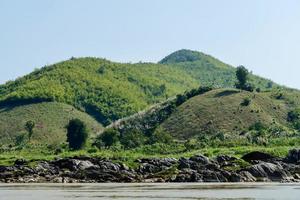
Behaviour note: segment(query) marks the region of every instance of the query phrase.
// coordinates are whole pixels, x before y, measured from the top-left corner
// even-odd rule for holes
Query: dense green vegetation
[[[46,66],[28,75],[0,86],[0,105],[5,106],[15,104],[25,104],[34,102],[49,101],[55,101],[73,105],[78,109],[85,111],[94,117],[103,124],[106,125],[113,121],[137,112],[156,102],[162,101],[168,98],[200,85],[205,85],[219,87],[233,87],[235,82],[235,69],[229,65],[225,64],[218,60],[202,53],[186,50],[182,50],[174,53],[162,60],[161,64],[147,63],[125,64],[112,62],[104,59],[92,58],[75,58],[49,66]],[[271,81],[252,75],[248,78],[263,90],[273,84]],[[190,59],[190,54],[195,54],[197,58]],[[180,59],[176,59],[179,55]]]
[[[69,148],[72,150],[78,150],[83,148],[88,138],[88,132],[85,123],[79,119],[72,119],[67,126],[67,141],[69,144]]]
[[[57,156],[67,156],[84,154],[107,157],[115,160],[124,161],[134,165],[134,159],[144,157],[175,157],[186,156],[196,153],[202,153],[211,156],[220,154],[239,155],[254,149],[262,149],[275,155],[283,155],[292,147],[299,146],[300,116],[300,95],[299,91],[281,87],[269,80],[258,77],[242,67],[236,69],[206,54],[188,50],[181,50],[171,54],[158,63],[118,63],[96,58],[75,58],[49,66],[44,67],[28,75],[0,86],[0,163],[8,163],[19,157],[24,157],[29,160],[52,159]],[[96,135],[103,130],[102,125],[110,124],[103,133]]]
[[[15,104],[20,104],[44,101],[52,101],[61,102],[73,105],[78,109],[85,111],[96,118],[101,123],[107,125],[112,121],[129,115],[141,110],[154,103],[165,99],[187,89],[198,85],[198,81],[185,74],[183,70],[173,69],[169,66],[160,65],[148,63],[128,64],[123,64],[111,62],[103,59],[91,58],[79,58],[55,64],[55,65],[45,67],[13,82],[10,82],[0,87],[0,101],[3,106]]]

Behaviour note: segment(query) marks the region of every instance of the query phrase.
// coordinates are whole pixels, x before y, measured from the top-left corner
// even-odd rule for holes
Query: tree
[[[119,137],[120,135],[118,131],[115,129],[111,128],[109,129],[108,129],[101,134],[97,139],[98,140],[99,140],[103,143],[105,147],[109,147],[118,142],[119,141]],[[97,145],[97,142],[96,145],[99,149],[101,147]],[[99,141],[98,144],[100,144]]]
[[[146,138],[144,134],[140,131],[136,130],[133,130],[123,135],[120,140],[121,144],[126,148],[133,148],[138,147],[146,143]]]
[[[69,148],[74,150],[78,150],[82,148],[85,144],[87,140],[88,136],[88,131],[87,133],[86,125],[79,119],[72,119],[67,126],[67,141],[69,144]]]
[[[249,71],[243,66],[238,66],[236,71],[236,75],[238,82],[236,85],[238,89],[243,89],[241,88],[245,87],[246,83],[247,83]]]
[[[29,141],[30,141],[33,134],[33,130],[35,126],[35,122],[30,120],[31,121],[27,121],[25,125],[25,128],[28,133],[28,135]]]
[[[174,141],[173,140],[172,136],[168,133],[159,129],[157,130],[153,133],[152,134],[150,137],[149,142],[151,144],[159,143],[170,144]]]

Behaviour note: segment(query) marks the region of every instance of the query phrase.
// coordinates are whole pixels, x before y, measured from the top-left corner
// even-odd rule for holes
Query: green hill
[[[173,69],[172,67],[158,64],[145,63],[129,64],[114,63],[103,59],[93,58],[80,58],[73,59],[45,67],[19,79],[8,83],[0,87],[0,101],[4,106],[14,103],[49,101],[60,102],[73,105],[75,107],[92,115],[100,122],[107,125],[112,121],[127,116],[147,107],[147,106],[190,88],[197,86],[199,82],[191,77],[183,71],[179,69]]]
[[[289,106],[288,101],[276,98],[272,92],[258,93],[243,92],[233,89],[217,89],[195,97],[191,98],[176,109],[168,119],[161,124],[161,128],[172,135],[177,138],[186,139],[205,133],[212,133],[214,134],[220,132],[234,134],[241,134],[243,131],[247,130],[257,122],[259,122],[269,127],[273,124],[286,127],[289,126],[287,119],[287,113],[296,106]],[[247,99],[251,100],[250,101],[249,105],[243,105],[243,102]]]
[[[162,64],[146,63],[138,63],[134,64],[124,63],[118,63],[96,58],[75,58],[49,66],[46,66],[28,75],[0,86],[0,105],[4,106],[13,104],[49,101],[61,102],[72,105],[77,108],[90,114],[103,124],[107,125],[111,122],[134,113],[160,101],[200,85],[213,85],[217,87],[233,87],[235,80],[235,69],[210,56],[201,53],[188,50],[180,50],[168,56],[160,62]],[[252,82],[263,89],[269,87],[273,82],[255,76],[251,76]],[[195,58],[186,58],[187,54],[196,55]]]
[[[189,76],[198,81],[203,85],[224,88],[230,88],[234,87],[236,79],[235,74],[235,68],[209,55],[200,52],[188,50],[183,49],[175,52],[162,59],[159,63],[169,65],[177,69],[185,71]],[[256,75],[250,74],[249,78],[252,83],[257,87],[264,89],[269,89],[277,85],[270,80],[262,78]]]
[[[102,126],[95,120],[90,116],[83,112],[79,111],[72,106],[60,103],[52,102],[45,102],[43,103],[38,103],[19,106],[6,107],[0,109],[0,132],[1,134],[0,145],[13,145],[13,146],[28,140],[27,133],[24,127],[27,121],[31,120],[35,122],[34,132],[32,136],[31,143],[35,144],[44,145],[58,144],[66,140],[66,130],[65,128],[71,118],[78,118],[82,120],[86,123],[90,133],[94,134],[102,130]]]
[[[233,146],[238,145],[263,144],[267,141],[272,141],[272,145],[275,146],[281,142],[286,145],[295,144],[299,141],[300,113],[300,92],[292,89],[272,90],[265,92],[254,92],[242,91],[235,89],[213,89],[205,87],[201,87],[197,90],[192,90],[182,95],[178,95],[177,97],[156,105],[144,111],[115,122],[107,128],[114,128],[122,135],[130,134],[132,132],[137,132],[142,133],[148,136],[155,135],[161,137],[168,135],[178,141],[187,141],[195,139],[201,143],[213,145],[226,145]]]

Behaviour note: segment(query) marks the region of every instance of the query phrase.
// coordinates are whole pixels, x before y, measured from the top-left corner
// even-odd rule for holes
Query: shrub
[[[146,143],[146,138],[144,134],[140,131],[136,130],[133,130],[123,135],[120,140],[121,144],[126,148],[135,148],[140,146]]]
[[[184,143],[184,144],[186,151],[188,151],[196,149],[199,145],[198,141],[195,139],[190,139],[188,140]]]
[[[15,138],[15,145],[18,146],[23,145],[26,137],[24,134],[19,134],[21,135],[17,135]]]
[[[253,92],[255,87],[251,84],[250,83],[246,83],[246,84],[242,89],[246,91]]]
[[[249,129],[252,130],[259,131],[263,131],[267,128],[266,127],[263,123],[259,121],[259,122],[254,123],[252,126],[251,125]]]
[[[97,148],[96,147],[92,147],[88,149],[87,152],[90,153],[96,153],[97,152]]]
[[[30,141],[33,134],[33,130],[35,126],[35,122],[30,120],[31,121],[27,121],[25,125],[25,128],[28,133],[28,135],[29,141]]]
[[[290,111],[289,110],[287,117],[287,121],[290,122],[296,122],[294,121],[299,120],[300,116],[300,110],[298,109]]]
[[[88,131],[87,133],[86,125],[79,119],[72,119],[67,126],[67,141],[69,144],[69,148],[75,150],[81,149],[85,144],[87,140],[88,136]]]
[[[149,140],[150,142],[150,144],[159,143],[169,144],[173,142],[173,139],[171,135],[166,132],[161,130],[158,130],[156,131],[151,135]]]
[[[275,98],[279,100],[284,98],[284,97],[283,93],[279,93],[277,94],[276,94]]]
[[[96,138],[96,142],[93,144],[99,148],[103,147],[109,147],[115,144],[119,141],[120,133],[115,129],[112,128],[105,130],[103,133]]]
[[[187,99],[186,95],[178,94],[176,97],[176,105],[178,106],[184,103]]]
[[[249,106],[251,102],[251,99],[248,98],[244,98],[240,105],[245,106]]]

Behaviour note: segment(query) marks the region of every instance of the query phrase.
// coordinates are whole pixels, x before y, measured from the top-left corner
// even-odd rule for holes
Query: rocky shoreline
[[[82,157],[63,158],[52,161],[39,161],[36,165],[31,166],[24,160],[16,160],[14,166],[0,166],[0,182],[5,183],[79,183],[124,182],[128,183],[135,182],[273,182],[300,182],[300,150],[293,149],[285,158],[279,158],[260,152],[252,152],[243,156],[241,159],[224,155],[210,159],[202,155],[196,155],[189,158],[179,158],[181,159],[167,158],[143,159],[136,160],[138,167],[134,169],[128,167],[124,164],[105,159],[80,156]]]

